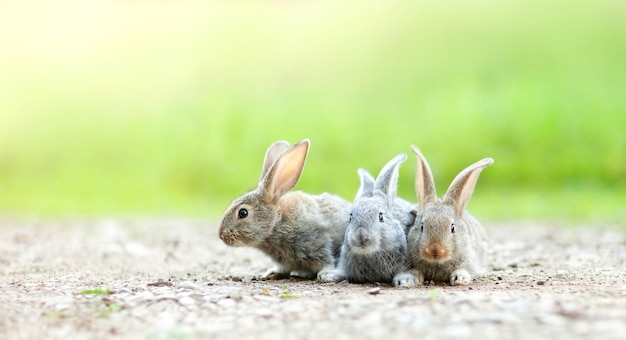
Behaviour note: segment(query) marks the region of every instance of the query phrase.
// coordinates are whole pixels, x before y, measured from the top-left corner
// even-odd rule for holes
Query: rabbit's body
[[[258,248],[269,256],[287,272],[296,272],[311,273],[311,277],[330,264],[334,264],[335,259],[338,258],[349,212],[345,209],[337,210],[337,207],[345,207],[345,200],[331,194],[311,195],[300,192],[293,192],[285,195],[280,201],[288,203],[284,207],[286,213],[285,217],[279,216],[280,222],[264,240],[258,244]],[[321,218],[302,218],[295,220],[288,217],[295,213],[308,209],[324,212]],[[336,218],[343,221],[343,224],[339,224],[333,219],[329,217],[338,214]]]
[[[375,282],[392,283],[393,278],[399,273],[405,272],[410,266],[410,261],[406,241],[404,227],[399,221],[389,218],[387,222],[393,226],[385,226],[386,231],[378,235],[378,244],[372,251],[359,246],[352,246],[360,241],[352,242],[350,240],[359,239],[358,231],[350,232],[346,233],[346,239],[342,247],[342,256],[340,262],[340,267],[344,268],[345,274],[349,282],[356,283]],[[358,200],[353,203],[355,207],[352,212],[354,220],[371,216],[376,216],[379,210],[367,209],[378,204],[371,199],[365,199],[361,201]],[[355,217],[355,215],[360,215],[364,217]]]
[[[414,208],[415,204],[407,201],[398,197],[394,200],[393,213],[394,218],[398,220],[404,228],[407,235],[415,220],[415,214],[411,212],[415,209]]]
[[[221,222],[219,236],[229,246],[248,246],[257,248],[269,256],[276,262],[277,266],[263,274],[268,278],[281,278],[292,274],[312,278],[322,269],[334,268],[348,220],[350,203],[340,197],[325,193],[318,195],[312,195],[300,191],[290,192],[298,180],[303,168],[309,144],[307,139],[290,147],[286,142],[276,142],[268,149],[259,185],[254,189],[234,200],[225,212]]]
[[[415,210],[416,217],[414,226],[410,229],[407,239],[413,267],[412,271],[420,283],[426,280],[449,282],[454,285],[460,285],[469,284],[474,276],[484,273],[486,269],[486,257],[487,247],[486,234],[480,223],[464,209],[471,196],[481,170],[493,163],[493,159],[487,158],[473,164],[465,169],[455,178],[442,199],[437,199],[431,169],[418,148],[414,147],[417,158],[416,190],[419,200],[418,206]]]
[[[390,161],[381,171],[376,181],[364,169],[358,169],[361,180],[361,186],[352,207],[337,269],[319,272],[318,278],[323,281],[339,281],[346,279],[352,283],[378,282],[404,286],[415,285],[415,277],[407,272],[410,265],[410,260],[406,240],[406,226],[396,219],[397,210],[395,200],[399,164],[406,159],[406,155],[402,154]],[[399,215],[404,215],[404,211],[400,209]]]

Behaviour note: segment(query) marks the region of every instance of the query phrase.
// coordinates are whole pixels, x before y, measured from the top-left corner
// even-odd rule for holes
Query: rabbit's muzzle
[[[450,255],[450,248],[443,245],[439,243],[432,243],[421,247],[421,251],[422,255],[426,260],[435,261],[437,262],[446,260]]]
[[[229,246],[237,246],[238,241],[237,234],[235,231],[227,229],[223,230],[220,230],[219,236],[222,241]]]
[[[357,252],[369,252],[370,248],[372,248],[373,244],[373,240],[367,231],[362,228],[358,228],[352,236],[350,240],[350,244],[353,249]]]

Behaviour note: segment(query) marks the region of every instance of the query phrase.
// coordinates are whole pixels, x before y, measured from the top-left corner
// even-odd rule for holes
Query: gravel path
[[[0,339],[62,338],[83,339],[111,338],[249,338],[371,338],[416,336],[422,339],[456,338],[505,339],[525,338],[580,339],[619,339],[626,335],[626,235],[617,228],[594,226],[581,227],[527,222],[485,224],[493,244],[490,256],[491,271],[468,287],[453,287],[441,284],[405,289],[373,284],[324,283],[302,280],[259,281],[256,276],[272,264],[263,254],[252,249],[228,248],[218,239],[215,222],[170,219],[67,221],[17,221],[6,219],[0,221]]]

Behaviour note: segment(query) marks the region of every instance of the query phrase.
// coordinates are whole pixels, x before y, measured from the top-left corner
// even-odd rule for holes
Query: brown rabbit
[[[408,235],[408,245],[412,262],[412,273],[417,277],[418,283],[428,280],[449,282],[453,285],[466,285],[470,283],[474,275],[482,273],[486,270],[486,256],[487,244],[485,232],[480,223],[465,210],[465,206],[470,199],[481,170],[493,163],[493,159],[486,158],[471,165],[458,174],[453,181],[442,199],[437,198],[433,176],[427,161],[417,147],[411,146],[417,157],[417,169],[415,187],[419,202],[414,212],[416,216],[415,222]]]
[[[351,203],[337,196],[326,193],[313,195],[298,191],[290,191],[296,184],[302,172],[310,144],[309,140],[305,139],[291,146],[285,141],[274,142],[267,150],[260,180],[256,188],[235,199],[227,209],[222,218],[218,236],[229,246],[248,246],[257,248],[269,256],[276,262],[277,266],[267,271],[262,277],[270,279],[284,278],[292,275],[313,278],[323,269],[333,269],[339,254],[350,212]]]

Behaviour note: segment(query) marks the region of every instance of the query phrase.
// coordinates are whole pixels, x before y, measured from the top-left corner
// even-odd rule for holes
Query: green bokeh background
[[[620,1],[549,1],[510,1],[418,2],[414,1],[336,2],[241,1],[224,3],[182,2],[140,2],[56,4],[41,2],[34,11],[31,4],[3,5],[0,20],[0,213],[51,216],[139,214],[165,214],[218,217],[233,198],[256,185],[266,147],[278,138],[293,142],[310,137],[312,144],[306,166],[297,188],[312,193],[327,191],[352,199],[358,187],[357,167],[376,173],[392,157],[404,151],[410,157],[401,167],[399,196],[416,201],[413,185],[416,162],[409,145],[419,145],[432,166],[440,195],[460,169],[484,157],[494,157],[495,164],[483,171],[468,209],[484,219],[535,219],[546,218],[626,224],[626,6]]]

